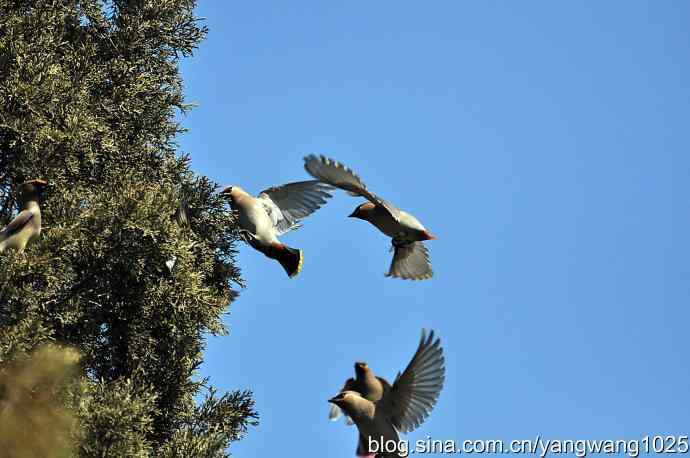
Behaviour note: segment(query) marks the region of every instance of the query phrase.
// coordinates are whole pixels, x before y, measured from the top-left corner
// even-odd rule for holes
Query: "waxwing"
[[[237,211],[241,237],[248,244],[268,257],[277,260],[291,279],[301,271],[303,260],[302,250],[289,247],[279,241],[277,237],[300,226],[299,221],[320,208],[331,195],[332,187],[315,180],[285,184],[281,186],[268,188],[260,193],[257,197],[253,197],[238,186],[227,186],[221,193],[230,200],[232,208]]]
[[[412,215],[396,207],[391,203],[370,192],[360,178],[350,169],[335,160],[322,156],[310,155],[304,158],[305,168],[314,178],[346,191],[352,195],[364,197],[369,201],[357,206],[349,216],[367,221],[373,225],[386,235],[392,239],[393,258],[387,276],[413,280],[421,280],[431,278],[433,273],[429,259],[428,248],[421,242],[436,238]]]
[[[425,421],[435,405],[445,380],[445,372],[443,351],[438,338],[434,339],[433,330],[427,335],[423,329],[420,342],[412,359],[403,372],[398,374],[392,386],[384,392],[380,400],[372,401],[354,389],[345,389],[329,400],[353,420],[358,429],[359,435],[357,449],[357,456],[365,456],[375,453],[383,458],[407,456],[407,450],[400,446],[405,443],[399,440],[399,434],[413,431]]]
[[[41,212],[39,203],[40,195],[47,185],[46,181],[38,179],[33,179],[20,184],[19,189],[19,197],[21,204],[21,209],[18,215],[5,227],[0,232],[0,254],[7,249],[14,249],[20,252],[24,251],[27,244],[38,239],[41,232]]]

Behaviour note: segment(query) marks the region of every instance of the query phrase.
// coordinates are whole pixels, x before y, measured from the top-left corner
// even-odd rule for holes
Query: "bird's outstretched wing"
[[[9,237],[18,232],[29,223],[34,216],[34,213],[29,210],[23,210],[5,227],[0,231],[0,239],[3,239]]]
[[[299,221],[314,212],[326,203],[326,199],[333,197],[330,193],[333,189],[330,185],[314,180],[286,184],[281,186],[268,188],[259,194],[258,198],[272,219],[278,235],[299,227]]]
[[[389,202],[381,198],[369,191],[358,175],[350,169],[342,164],[334,160],[324,156],[309,155],[304,158],[306,171],[314,177],[319,180],[346,191],[352,195],[362,196],[373,203],[386,209],[396,221],[400,221],[400,213],[399,209]]]
[[[429,254],[428,249],[423,242],[417,242],[402,244],[393,244],[394,253],[389,270],[386,276],[412,280],[422,280],[432,278],[433,272],[429,258]]]
[[[434,406],[444,383],[445,373],[443,350],[439,339],[434,339],[434,331],[430,331],[428,337],[423,329],[421,339],[415,354],[405,370],[398,375],[391,389],[380,401],[381,406],[395,428],[401,432],[410,432],[423,423],[430,413]]]

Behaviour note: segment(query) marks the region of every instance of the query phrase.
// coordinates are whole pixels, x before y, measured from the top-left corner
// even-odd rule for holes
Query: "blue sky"
[[[678,1],[545,2],[392,2],[229,2],[201,0],[196,14],[206,17],[211,32],[194,57],[183,63],[187,99],[200,105],[181,121],[191,131],[180,138],[181,150],[192,154],[192,168],[224,185],[239,184],[254,194],[271,185],[308,179],[301,160],[308,153],[324,153],[354,168],[373,191],[416,215],[439,239],[428,243],[436,276],[428,282],[407,282],[383,277],[390,260],[389,241],[365,222],[345,218],[361,200],[340,192],[299,230],[282,237],[285,244],[305,250],[304,272],[290,281],[278,264],[241,245],[238,261],[248,284],[225,318],[232,334],[210,339],[201,373],[223,390],[252,388],[262,423],[229,450],[236,456],[353,457],[355,429],[327,421],[328,399],[353,372],[352,362],[365,359],[378,374],[391,379],[412,357],[422,327],[436,329],[446,350],[447,382],[428,421],[405,438],[466,439],[638,439],[647,434],[690,434],[690,367],[688,361],[690,310],[690,183],[690,63],[688,59],[690,3]]]

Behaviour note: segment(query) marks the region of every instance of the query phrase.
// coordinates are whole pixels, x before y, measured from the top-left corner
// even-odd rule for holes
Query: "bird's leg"
[[[405,239],[405,234],[401,233],[392,238],[392,246],[396,248],[408,245],[412,243],[411,241]]]

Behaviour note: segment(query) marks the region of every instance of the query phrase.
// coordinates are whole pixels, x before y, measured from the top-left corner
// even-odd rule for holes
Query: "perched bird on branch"
[[[38,179],[34,179],[25,182],[19,185],[19,199],[21,203],[21,210],[17,216],[5,227],[0,232],[0,254],[7,249],[14,249],[20,252],[23,252],[28,243],[34,241],[39,238],[41,231],[41,212],[39,203],[42,192],[47,185],[46,181]]]

